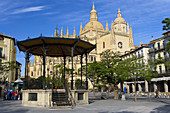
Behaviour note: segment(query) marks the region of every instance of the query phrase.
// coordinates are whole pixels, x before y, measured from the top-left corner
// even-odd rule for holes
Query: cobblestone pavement
[[[131,101],[133,100],[128,99],[125,101],[109,99],[106,100],[90,100],[91,103],[87,105],[78,105],[73,109],[55,110],[50,110],[47,108],[31,106],[33,107],[23,106],[22,107],[21,101],[0,101],[0,113],[138,113],[136,112],[145,113],[169,113],[170,111],[170,103],[160,102],[160,101],[156,99],[152,99],[151,101],[146,99],[143,100],[139,98],[137,102]],[[162,101],[170,102],[167,98],[166,100],[164,100]]]

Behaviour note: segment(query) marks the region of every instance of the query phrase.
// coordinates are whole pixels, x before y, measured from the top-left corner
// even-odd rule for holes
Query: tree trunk
[[[93,87],[93,99],[95,99],[95,93],[94,84]]]
[[[135,103],[137,101],[136,96],[137,95],[136,92],[136,76],[134,81],[135,87]]]
[[[118,90],[116,86],[114,89],[114,100],[118,100]]]

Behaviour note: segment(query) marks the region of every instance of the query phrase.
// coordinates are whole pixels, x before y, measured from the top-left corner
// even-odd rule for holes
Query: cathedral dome
[[[118,9],[117,17],[114,21],[114,23],[119,23],[126,24],[126,21],[125,20],[121,15],[120,9]]]
[[[125,19],[121,17],[117,17],[114,21],[114,23],[125,23],[126,25]]]
[[[91,21],[87,23],[83,29],[83,31],[85,31],[91,28],[95,30],[96,30],[96,28],[99,30],[104,30],[104,28],[102,24],[100,22],[96,21]]]

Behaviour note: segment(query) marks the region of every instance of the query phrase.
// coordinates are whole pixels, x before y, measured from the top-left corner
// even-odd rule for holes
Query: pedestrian
[[[158,91],[157,88],[155,92],[156,94],[155,98],[158,98]]]
[[[14,100],[15,94],[13,90],[12,93],[12,100]]]
[[[18,95],[17,90],[14,94],[15,97],[14,100],[18,100]]]
[[[126,95],[126,87],[124,87],[124,92]]]

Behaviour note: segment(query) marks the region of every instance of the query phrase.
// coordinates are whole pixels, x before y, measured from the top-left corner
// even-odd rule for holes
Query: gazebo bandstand
[[[72,39],[74,38],[67,38],[51,37],[47,37],[40,36],[40,37],[16,42],[19,49],[19,50],[24,52],[26,56],[25,57],[25,77],[23,93],[23,97],[22,104],[27,105],[38,105],[46,107],[51,107],[53,106],[52,97],[52,90],[48,89],[46,89],[46,82],[45,78],[46,68],[46,56],[55,57],[63,57],[64,61],[64,71],[63,75],[65,81],[65,71],[66,57],[71,57],[72,64],[71,79],[71,90],[70,94],[72,95],[73,100],[76,104],[80,103],[83,104],[88,104],[88,89],[87,70],[87,54],[95,48],[96,46],[88,42],[82,40],[78,38]],[[28,66],[30,55],[30,54],[34,55],[43,56],[43,89],[27,89],[28,83]],[[81,56],[80,63],[81,61],[81,86],[82,84],[82,62],[83,54],[85,54],[86,58],[86,89],[79,90],[75,90],[73,86],[73,81],[74,83],[73,76],[73,57],[79,55]],[[83,96],[81,100],[78,99],[80,93]]]

